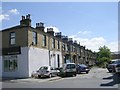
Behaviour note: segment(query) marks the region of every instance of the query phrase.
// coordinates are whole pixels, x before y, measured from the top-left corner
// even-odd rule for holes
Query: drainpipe
[[[48,49],[49,61],[49,66],[51,66],[51,60],[50,49],[50,37],[48,35]]]

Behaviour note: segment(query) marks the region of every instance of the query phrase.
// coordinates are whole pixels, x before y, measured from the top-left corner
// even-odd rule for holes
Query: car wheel
[[[63,78],[67,76],[67,74],[66,73],[62,73],[61,76]]]
[[[62,75],[60,76],[63,78],[66,76]]]
[[[52,74],[49,74],[49,78],[53,77],[52,76]]]
[[[112,73],[112,70],[109,70],[109,73]]]
[[[80,71],[78,69],[77,73],[80,74]]]
[[[74,76],[78,75],[76,74],[75,72]]]
[[[34,76],[35,75],[31,75],[32,79]]]
[[[57,75],[58,76],[60,76],[59,72]]]
[[[88,74],[88,71],[85,73]]]
[[[79,71],[79,74],[81,74],[81,71]]]
[[[38,74],[38,78],[41,78],[40,74],[39,76]]]

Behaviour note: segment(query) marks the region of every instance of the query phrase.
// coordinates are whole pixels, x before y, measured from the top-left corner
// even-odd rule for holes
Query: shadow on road
[[[45,79],[43,80],[47,79],[46,80],[50,78],[48,77],[42,77],[40,78],[2,78],[2,82],[4,82],[14,80],[22,80],[27,79],[25,80],[30,79]]]
[[[49,77],[45,77],[35,78],[37,79],[41,79],[45,80],[55,78],[56,76],[53,76],[51,78]],[[57,76],[58,77],[59,77],[61,76]]]
[[[2,77],[2,82],[7,81],[15,80],[22,79],[27,79],[25,78],[18,78],[6,77]]]
[[[103,78],[103,80],[113,80],[111,82],[100,84],[100,86],[113,86],[117,84],[120,84],[120,74],[113,74],[113,75],[109,77]]]

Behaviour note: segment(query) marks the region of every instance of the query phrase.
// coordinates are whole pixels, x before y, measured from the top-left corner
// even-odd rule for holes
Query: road
[[[109,73],[108,73],[107,69],[97,68],[93,67],[95,68],[92,68],[90,72],[88,74],[82,73],[84,74],[79,74],[75,77],[70,77],[60,78],[52,80],[48,79],[43,80],[39,79],[32,79],[20,80],[16,80],[6,81],[2,83],[3,88],[118,88],[120,83],[120,76],[115,74]]]

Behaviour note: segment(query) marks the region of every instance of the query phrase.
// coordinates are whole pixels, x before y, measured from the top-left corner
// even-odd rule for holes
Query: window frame
[[[55,40],[56,39],[52,38],[52,48],[55,48]]]
[[[57,49],[60,49],[60,41],[58,39],[57,44]]]
[[[16,43],[16,33],[14,32],[10,32],[9,39],[9,44],[11,45],[15,45]],[[12,35],[13,34],[15,35]],[[12,41],[13,40],[15,41]]]
[[[3,61],[4,65],[4,72],[14,72],[18,70],[18,62],[17,55],[12,56],[14,55],[10,56],[5,56],[4,59],[4,63]]]
[[[47,46],[47,41],[46,43],[47,38],[46,40],[46,35],[43,35],[42,38],[42,46]]]
[[[37,32],[33,31],[32,34],[32,38],[33,40],[32,41],[33,45],[37,45]]]

